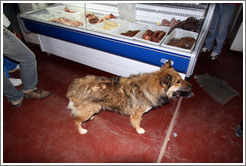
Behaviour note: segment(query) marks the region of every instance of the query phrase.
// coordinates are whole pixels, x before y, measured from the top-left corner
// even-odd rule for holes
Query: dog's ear
[[[164,75],[162,78],[161,76],[160,83],[161,85],[165,85],[169,88],[171,86],[172,76],[169,74]]]
[[[164,69],[166,69],[172,67],[171,63],[171,59],[170,59],[161,67]]]

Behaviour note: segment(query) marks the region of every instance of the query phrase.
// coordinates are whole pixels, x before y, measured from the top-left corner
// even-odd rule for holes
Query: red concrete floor
[[[66,109],[68,102],[65,96],[68,85],[77,77],[81,77],[87,74],[92,74],[110,77],[114,75],[91,68],[53,55],[49,56],[39,50],[39,46],[35,45],[29,45],[37,57],[39,77],[39,88],[50,90],[51,94],[48,98],[39,100],[25,99],[20,108],[13,108],[4,96],[3,99],[3,163],[156,163],[159,155],[162,163],[243,163],[243,138],[237,138],[234,134],[234,130],[243,117],[243,57],[241,53],[228,51],[228,47],[223,48],[222,56],[217,60],[213,61],[209,60],[208,53],[201,54],[199,58],[193,75],[189,80],[194,86],[193,91],[195,96],[191,98],[182,100],[181,104],[176,117],[172,119],[175,114],[178,100],[174,100],[169,104],[145,114],[141,122],[141,126],[147,131],[142,135],[138,135],[130,124],[129,117],[112,112],[102,112],[93,119],[82,125],[89,131],[86,135],[80,135],[76,129],[72,119],[70,116],[70,111]],[[193,76],[205,73],[224,80],[234,89],[238,91],[241,95],[235,97],[223,106],[208,95],[198,84]],[[175,122],[169,139],[168,134],[171,121]],[[160,154],[165,139],[167,142],[164,154]],[[11,75],[14,76],[19,76],[19,71]]]

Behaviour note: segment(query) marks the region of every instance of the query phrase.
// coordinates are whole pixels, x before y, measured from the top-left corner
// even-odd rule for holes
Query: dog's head
[[[193,96],[193,94],[191,90],[192,89],[192,85],[188,82],[182,79],[178,72],[174,70],[174,69],[171,65],[171,60],[170,60],[164,64],[161,68],[162,77],[160,79],[160,84],[165,86],[167,90],[166,89],[166,94],[169,99],[176,98],[181,96],[185,97],[189,97]]]

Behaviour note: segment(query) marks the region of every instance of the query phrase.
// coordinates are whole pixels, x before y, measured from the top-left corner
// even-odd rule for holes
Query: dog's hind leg
[[[133,126],[136,130],[138,134],[144,134],[145,130],[139,126],[141,125],[140,124],[141,118],[143,114],[143,112],[140,112],[136,111],[135,113],[130,115],[130,121]]]
[[[99,112],[101,109],[102,108],[98,105],[94,105],[94,107],[90,106],[90,108],[86,108],[85,110],[81,111],[80,112],[78,116],[78,113],[75,117],[74,115],[74,122],[76,127],[81,135],[86,134],[87,132],[87,130],[83,128],[82,129],[82,124],[91,118],[94,114]]]
[[[87,132],[87,130],[83,128],[81,127],[83,126],[81,126],[84,121],[87,121],[83,119],[86,119],[82,117],[75,117],[74,120],[75,125],[81,135],[88,133]]]

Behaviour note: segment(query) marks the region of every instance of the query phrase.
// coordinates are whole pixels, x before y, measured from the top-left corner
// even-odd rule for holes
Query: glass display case
[[[39,43],[42,51],[59,56],[121,76],[127,76],[131,74],[136,74],[140,72],[150,72],[156,70],[168,60],[171,59],[174,67],[183,77],[190,77],[193,72],[197,58],[205,39],[213,14],[214,8],[214,4],[187,3],[164,3],[160,4],[152,3],[120,3],[58,3],[51,6],[41,9],[25,13],[20,16],[22,24],[26,32],[33,32],[38,34]]]

